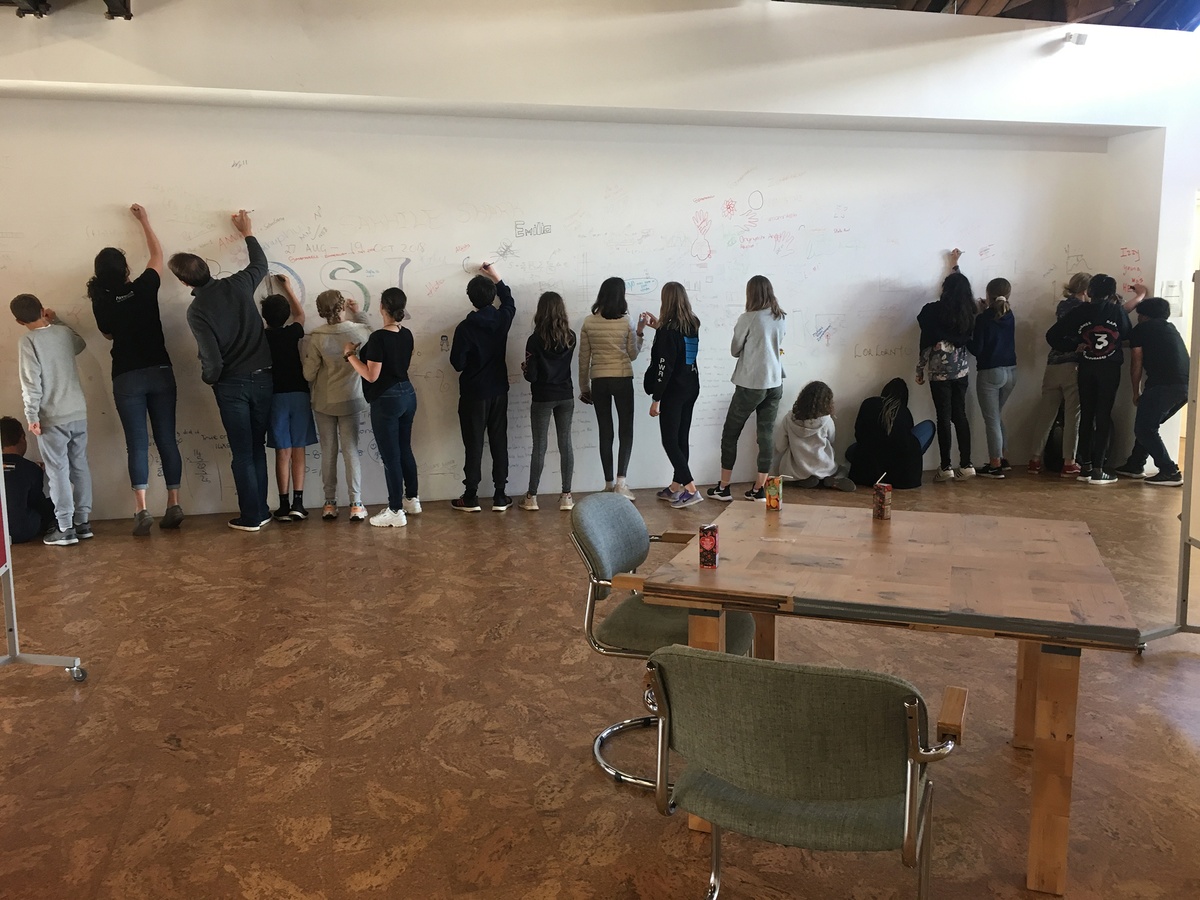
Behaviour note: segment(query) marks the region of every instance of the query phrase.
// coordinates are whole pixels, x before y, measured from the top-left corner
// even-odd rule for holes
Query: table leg
[[[772,613],[752,613],[755,625],[753,656],[760,659],[775,660],[777,656],[776,629],[776,616]]]
[[[690,647],[725,652],[726,615],[724,611],[700,610],[692,609],[688,615],[688,643]],[[702,818],[688,814],[688,826],[690,830],[707,833],[711,833],[711,824]]]
[[[1016,672],[1016,690],[1012,739],[1011,744],[1015,749],[1031,750],[1034,745],[1035,716],[1037,703],[1037,676],[1041,647],[1038,643],[1030,641],[1019,641]]]
[[[1038,661],[1033,759],[1033,771],[1027,876],[1027,887],[1031,890],[1060,895],[1065,894],[1078,694],[1081,649],[1042,644]]]

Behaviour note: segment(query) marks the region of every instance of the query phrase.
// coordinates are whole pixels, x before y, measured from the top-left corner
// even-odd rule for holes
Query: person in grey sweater
[[[212,386],[232,455],[231,465],[240,513],[227,524],[236,530],[255,532],[270,520],[265,444],[273,386],[270,350],[265,338],[262,320],[255,303],[254,291],[267,274],[267,260],[257,240],[253,237],[251,219],[244,209],[231,216],[235,228],[245,239],[250,261],[246,268],[226,278],[213,279],[206,261],[192,253],[177,253],[168,261],[171,270],[181,282],[192,288],[193,299],[187,311],[187,320],[197,343],[204,382]]]
[[[30,431],[39,438],[39,447],[48,478],[51,498],[55,507],[56,525],[43,537],[46,545],[66,546],[94,536],[90,525],[92,489],[87,459],[86,403],[74,359],[86,346],[84,340],[69,326],[58,320],[53,310],[44,308],[39,299],[31,294],[20,294],[11,301],[10,308],[17,322],[27,329],[18,341],[18,367],[25,415]]]

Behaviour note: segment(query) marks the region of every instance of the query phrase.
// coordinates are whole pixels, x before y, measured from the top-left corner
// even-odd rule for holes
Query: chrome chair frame
[[[922,698],[912,696],[904,702],[908,740],[904,827],[902,861],[906,867],[918,869],[918,900],[929,900],[930,891],[932,840],[932,806],[933,784],[932,779],[926,779],[922,790],[921,779],[926,764],[944,759],[956,748],[954,736],[939,735],[940,741],[927,748],[921,730],[921,712],[926,710]],[[666,696],[658,669],[654,662],[647,660],[643,701],[658,725],[656,777],[654,785],[656,805],[660,814],[671,817],[677,809],[671,797],[673,786],[669,781],[670,735],[670,705],[662,699]],[[710,822],[712,833],[710,882],[705,900],[717,900],[721,882],[721,827]]]

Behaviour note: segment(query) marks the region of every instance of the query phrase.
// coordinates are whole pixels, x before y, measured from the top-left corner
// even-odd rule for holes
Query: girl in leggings
[[[579,370],[581,401],[595,406],[599,430],[599,447],[607,492],[613,491],[632,501],[636,499],[625,482],[633,441],[633,373],[631,364],[641,350],[646,319],[640,316],[635,333],[629,319],[623,278],[610,277],[601,284],[591,315],[585,319],[579,334]],[[612,449],[614,434],[612,408],[615,403],[619,426],[617,463],[614,477]]]
[[[113,396],[126,439],[129,474],[135,502],[133,536],[148,536],[154,520],[147,509],[146,494],[149,477],[147,417],[161,461],[167,489],[167,506],[159,528],[178,528],[185,517],[178,498],[183,466],[176,436],[176,383],[164,338],[157,296],[163,264],[163,252],[144,208],[136,204],[130,208],[143,230],[150,258],[145,271],[132,281],[123,251],[107,247],[95,257],[93,278],[86,285],[98,329],[111,341]]]
[[[691,421],[700,388],[696,362],[700,322],[691,307],[685,288],[680,283],[670,282],[662,288],[660,313],[657,317],[647,312],[642,315],[656,331],[651,353],[651,362],[644,379],[644,389],[654,398],[648,414],[659,419],[662,444],[673,468],[672,480],[669,486],[658,492],[657,497],[675,508],[682,508],[703,502],[689,467]]]
[[[976,304],[969,280],[959,272],[958,261],[962,251],[956,249],[949,253],[953,271],[945,278],[939,299],[924,306],[917,317],[920,328],[920,355],[916,373],[917,385],[925,384],[927,371],[937,416],[937,433],[940,455],[940,464],[933,480],[943,482],[976,475],[971,460],[971,437],[965,407],[968,384],[968,362],[966,346],[972,337],[976,314]],[[951,424],[957,436],[960,466],[957,471],[951,465]]]
[[[573,450],[571,436],[574,402],[571,368],[577,341],[575,333],[571,330],[563,298],[556,292],[545,292],[540,296],[534,318],[534,331],[527,340],[522,371],[532,390],[531,421],[533,444],[528,491],[520,504],[523,510],[538,511],[537,495],[546,453],[550,420],[554,419],[560,456],[561,478],[560,511],[570,511],[574,505],[572,496]]]
[[[757,275],[748,280],[746,288],[746,310],[735,323],[730,352],[737,360],[732,378],[735,387],[721,435],[721,475],[719,483],[707,491],[709,497],[724,502],[732,501],[730,482],[736,460],[738,439],[750,414],[756,415],[758,456],[756,480],[745,496],[748,500],[765,502],[764,488],[774,452],[773,435],[777,413],[782,394],[783,369],[781,357],[786,315],[776,300],[771,283],[765,276]]]

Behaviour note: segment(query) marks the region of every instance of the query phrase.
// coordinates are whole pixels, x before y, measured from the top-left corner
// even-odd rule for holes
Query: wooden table
[[[1082,648],[1134,651],[1141,635],[1113,578],[1105,567],[1086,525],[1082,522],[894,511],[890,520],[873,520],[870,509],[788,504],[779,512],[768,512],[762,504],[735,502],[719,516],[720,564],[717,570],[700,570],[696,541],[643,581],[646,602],[689,607],[689,645],[723,650],[725,611],[738,610],[753,612],[756,624],[755,656],[775,657],[775,616],[786,615],[1018,640],[1013,746],[1034,751],[1027,881],[1029,889],[1056,894],[1065,892],[1079,669]]]

